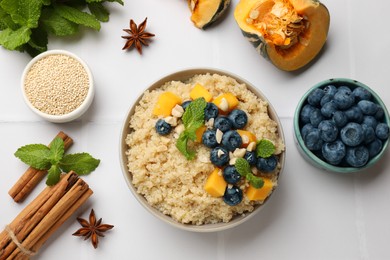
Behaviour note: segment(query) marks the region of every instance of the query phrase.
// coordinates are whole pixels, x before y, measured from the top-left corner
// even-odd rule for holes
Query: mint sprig
[[[87,153],[78,153],[65,155],[64,141],[61,138],[57,137],[51,142],[50,149],[48,146],[41,144],[30,144],[21,147],[13,154],[23,162],[36,169],[41,170],[47,170],[48,174],[46,184],[50,186],[54,185],[60,180],[61,172],[66,172],[73,171],[79,175],[86,175],[93,171],[98,167],[100,160],[94,158]]]
[[[196,132],[204,123],[204,111],[206,107],[207,103],[204,98],[198,98],[191,102],[186,109],[182,117],[183,122],[185,129],[180,135],[176,143],[176,146],[181,153],[189,160],[194,159],[196,154],[195,151],[189,150],[188,145],[188,141],[191,140],[193,141],[196,140]]]
[[[47,50],[49,33],[55,36],[64,36],[73,35],[78,32],[79,27],[88,27],[93,29],[99,31],[101,26],[101,22],[107,22],[109,19],[109,13],[104,4],[107,2],[116,2],[124,6],[123,0],[78,0],[72,1],[38,0],[0,0],[0,45],[9,50],[26,51],[32,56],[36,55]]]
[[[243,177],[245,177],[252,186],[258,189],[262,187],[264,184],[263,178],[253,175],[249,164],[245,159],[241,158],[237,158],[236,162],[235,163],[235,167],[239,174]]]

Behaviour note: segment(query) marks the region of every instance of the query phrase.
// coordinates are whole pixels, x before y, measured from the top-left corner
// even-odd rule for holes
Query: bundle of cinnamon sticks
[[[0,260],[7,259],[28,259],[37,252],[46,241],[93,193],[87,184],[73,172],[69,172],[68,174],[64,174],[56,185],[52,186],[47,186],[32,202],[23,209],[11,223],[6,226],[4,230],[0,233]]]
[[[29,167],[8,192],[10,196],[14,199],[15,202],[19,202],[23,201],[47,174],[47,170],[39,170],[32,167]],[[60,138],[64,141],[64,145],[65,151],[73,144],[73,139],[63,132],[61,131],[55,136]],[[48,146],[50,147],[50,143]]]

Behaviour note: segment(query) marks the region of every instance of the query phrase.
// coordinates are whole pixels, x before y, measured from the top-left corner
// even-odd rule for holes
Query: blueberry
[[[224,132],[228,131],[232,129],[232,124],[230,120],[225,116],[219,116],[215,119],[214,124],[214,128],[217,129],[222,130],[220,131]]]
[[[325,93],[323,89],[317,88],[316,88],[308,95],[307,100],[310,105],[315,106],[315,107],[320,105],[320,102]]]
[[[230,130],[230,131],[225,132],[222,137],[222,145],[229,151],[233,151],[237,148],[240,148],[242,144],[242,139],[238,132],[234,130]]]
[[[310,121],[310,116],[315,108],[309,104],[305,104],[307,105],[304,105],[300,112],[300,119],[303,124],[309,123]]]
[[[349,146],[357,146],[361,144],[364,140],[364,132],[362,127],[360,124],[353,122],[349,122],[346,126],[341,129],[340,134],[341,139],[344,143],[345,144]]]
[[[308,149],[313,151],[318,150],[320,150],[322,147],[323,141],[321,138],[320,130],[316,128],[314,128],[309,132],[308,132],[304,139],[304,142]]]
[[[339,86],[338,89],[338,91],[344,91],[342,92],[352,93],[352,90],[347,86]]]
[[[228,165],[230,166],[226,166],[223,170],[223,176],[226,182],[230,184],[235,184],[239,182],[241,178],[241,176],[235,167],[236,166]]]
[[[325,143],[322,147],[322,154],[327,162],[333,165],[337,165],[341,162],[344,157],[346,153],[346,147],[342,141],[338,139],[338,140],[335,141],[330,143]]]
[[[228,116],[228,119],[232,122],[232,126],[236,129],[240,129],[244,128],[248,121],[248,117],[246,113],[243,111],[239,109],[234,109],[233,112],[232,110]]]
[[[332,96],[332,98],[337,91],[337,88],[333,85],[327,85],[329,86],[325,86],[323,89],[325,93],[326,96],[327,94]]]
[[[389,136],[389,126],[385,123],[380,123],[376,126],[375,131],[376,135],[379,139],[383,140],[387,140]]]
[[[218,144],[216,138],[216,131],[214,130],[207,130],[203,133],[202,138],[202,143],[206,146],[210,148],[213,148],[217,146]]]
[[[333,121],[329,120],[324,120],[319,124],[318,129],[320,130],[320,134],[321,138],[324,142],[331,142],[335,141],[338,135],[338,129]]]
[[[309,132],[315,127],[312,124],[308,123],[304,125],[301,130],[301,135],[303,139],[304,139],[308,132]]]
[[[364,146],[359,146],[355,147],[347,147],[346,152],[345,158],[347,163],[351,166],[354,167],[361,167],[365,165],[368,161],[369,157],[369,153],[368,149]]]
[[[329,102],[333,99],[333,95],[329,94],[325,94],[322,98],[320,102],[320,105],[321,107],[325,104]]]
[[[379,154],[382,148],[383,144],[381,140],[377,138],[374,138],[376,139],[367,145],[367,146],[369,153],[369,158],[373,158],[374,157],[378,154]]]
[[[322,106],[321,111],[321,112],[323,116],[328,118],[332,117],[333,114],[337,111],[337,107],[334,101],[329,101]]]
[[[166,121],[162,119],[158,119],[155,125],[156,132],[161,135],[167,135],[171,132],[172,128],[172,126],[166,122]]]
[[[244,159],[247,160],[250,166],[255,166],[257,161],[256,154],[254,151],[246,151],[245,156],[244,154]]]
[[[362,100],[358,102],[357,105],[361,110],[363,114],[368,115],[375,115],[377,111],[378,107],[374,102],[366,100]]]
[[[219,112],[218,108],[214,103],[208,102],[205,109],[204,113],[205,117],[206,122],[207,121],[212,118],[216,118],[218,116]]]
[[[340,87],[333,97],[333,99],[338,108],[343,110],[348,108],[352,106],[354,103],[354,97],[351,91],[347,89]]]
[[[181,105],[183,109],[183,110],[187,110],[186,109],[188,106],[192,101],[190,100],[186,100],[188,101],[184,101]]]
[[[230,206],[234,206],[238,204],[242,201],[243,197],[243,193],[242,190],[235,186],[231,187],[227,187],[223,196],[223,201]]]
[[[332,119],[337,127],[340,128],[344,126],[348,123],[348,119],[346,115],[343,111],[337,110],[333,115]]]
[[[369,126],[365,125],[367,124],[363,124],[361,125],[364,133],[364,143],[367,144],[371,142],[376,138],[375,133],[375,131],[373,127]]]
[[[216,166],[221,167],[227,164],[229,160],[229,156],[228,152],[225,148],[221,147],[216,147],[211,151],[210,155],[210,159],[212,163]]]
[[[312,112],[310,116],[310,123],[315,127],[319,126],[318,125],[324,118],[322,114],[320,109],[316,108],[312,111]]]
[[[353,94],[355,97],[355,98],[357,101],[362,100],[370,100],[371,98],[371,93],[366,89],[362,87],[358,87],[353,90]]]
[[[256,167],[259,171],[266,172],[266,173],[274,171],[277,165],[278,161],[276,156],[274,155],[269,156],[271,157],[266,158],[258,157],[257,160]]]
[[[379,121],[381,121],[383,119],[384,115],[384,110],[380,105],[376,105],[379,107],[377,107],[377,111],[375,115],[373,116]]]
[[[348,109],[344,111],[349,121],[360,123],[364,120],[363,119],[364,116],[361,110],[358,106],[353,106]]]
[[[374,129],[375,129],[378,123],[378,121],[374,118],[376,117],[370,116],[364,116],[363,119],[362,124],[364,124],[368,126],[370,126]]]

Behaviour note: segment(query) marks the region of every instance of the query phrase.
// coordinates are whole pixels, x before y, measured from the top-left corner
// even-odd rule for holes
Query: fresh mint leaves
[[[237,158],[237,159],[235,163],[235,167],[241,176],[246,178],[252,186],[258,189],[262,187],[264,184],[264,183],[263,179],[257,176],[253,175],[249,164],[248,161],[242,158]]]
[[[22,146],[13,154],[22,161],[30,166],[39,170],[48,170],[48,174],[46,184],[50,186],[55,184],[59,181],[62,171],[66,172],[73,171],[80,175],[86,175],[93,171],[98,167],[100,160],[94,158],[87,153],[78,153],[65,155],[64,141],[60,138],[56,137],[51,144],[50,148],[42,144],[33,144]]]
[[[188,149],[188,141],[191,140],[193,141],[196,140],[196,132],[204,123],[204,111],[206,107],[207,103],[204,98],[198,98],[191,102],[186,109],[182,117],[183,122],[185,129],[180,135],[176,143],[176,146],[181,153],[189,160],[195,159],[195,152]]]
[[[262,139],[257,142],[256,148],[256,152],[257,156],[263,158],[267,158],[274,154],[276,149],[274,144],[269,140],[265,139]]]
[[[9,50],[27,51],[32,57],[47,50],[48,39],[48,35],[63,36],[73,35],[77,33],[80,26],[84,26],[99,31],[101,26],[100,22],[107,22],[109,19],[109,13],[104,4],[106,2],[116,2],[124,6],[123,0],[74,0],[70,1],[48,0],[0,0],[0,45]]]

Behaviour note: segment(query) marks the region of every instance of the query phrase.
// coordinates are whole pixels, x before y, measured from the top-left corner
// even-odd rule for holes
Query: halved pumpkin
[[[188,0],[188,4],[192,14],[191,19],[195,26],[201,29],[204,29],[209,26],[217,20],[227,9],[230,4],[231,0]]]
[[[330,16],[328,10],[323,4],[316,0],[240,0],[235,9],[234,16],[243,34],[254,46],[259,53],[264,57],[268,59],[277,67],[283,70],[288,71],[296,70],[306,65],[319,53],[326,41],[330,22]]]

